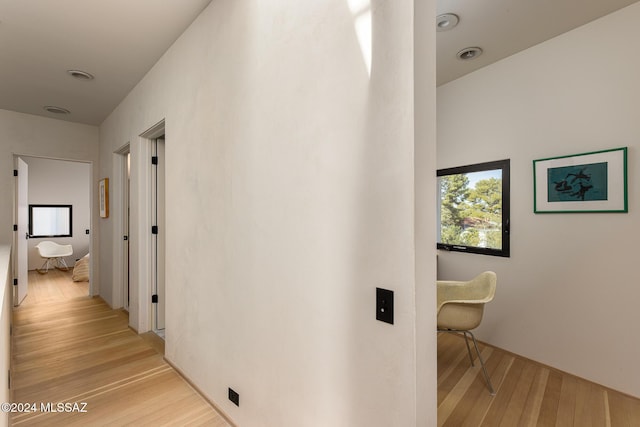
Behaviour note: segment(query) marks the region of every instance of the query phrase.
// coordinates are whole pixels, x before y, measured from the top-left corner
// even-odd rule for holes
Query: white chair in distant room
[[[51,263],[54,267],[67,272],[69,269],[64,258],[73,255],[73,250],[72,245],[61,245],[51,241],[41,241],[36,247],[38,253],[45,261],[40,269],[35,269],[41,274],[47,274]]]

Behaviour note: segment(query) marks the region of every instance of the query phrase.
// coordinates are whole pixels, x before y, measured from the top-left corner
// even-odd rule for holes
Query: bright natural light
[[[363,57],[369,76],[371,75],[372,53],[372,23],[371,0],[348,0],[349,7],[354,18],[354,26],[358,39]]]
[[[32,236],[62,236],[71,234],[70,223],[71,208],[68,206],[61,207],[53,206],[31,206],[31,216]]]

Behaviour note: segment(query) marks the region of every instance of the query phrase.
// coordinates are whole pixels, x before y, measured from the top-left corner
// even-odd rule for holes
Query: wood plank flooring
[[[471,367],[462,337],[442,332],[438,337],[438,426],[485,426],[489,427],[502,426],[508,427],[517,426],[569,426],[640,427],[640,400],[517,356],[499,349],[478,343],[497,395],[492,397],[489,393],[478,361]]]
[[[55,270],[44,276],[30,271],[29,294],[21,306],[14,310],[14,331],[12,345],[12,402],[35,403],[39,412],[11,414],[11,424],[17,426],[118,425],[189,425],[226,426],[230,425],[164,361],[162,341],[153,335],[138,335],[128,328],[126,312],[111,309],[99,298],[89,298],[87,284],[70,282],[70,273]],[[438,338],[438,426],[571,426],[640,427],[640,401],[620,393],[486,345],[479,344],[497,393],[493,398],[488,392],[478,363],[471,369],[462,337],[441,333]],[[49,413],[40,411],[40,403],[86,403],[86,413],[70,412]]]
[[[162,347],[152,339],[144,339],[128,328],[127,312],[112,310],[99,297],[76,296],[69,273],[56,272],[56,274],[37,277],[29,287],[29,295],[22,305],[14,310],[12,349],[12,401],[16,403],[35,403],[38,412],[11,414],[11,426],[133,425],[174,426],[178,425],[229,426],[224,418],[163,360]],[[42,412],[41,404],[52,403],[55,409],[57,403],[78,403],[78,410],[86,403],[85,412]],[[66,277],[66,281],[58,277],[59,273]]]
[[[66,272],[53,268],[46,274],[40,274],[34,270],[28,272],[28,293],[22,305],[26,305],[35,304],[43,302],[65,301],[77,297],[89,296],[89,282],[74,282],[71,280],[72,270]]]

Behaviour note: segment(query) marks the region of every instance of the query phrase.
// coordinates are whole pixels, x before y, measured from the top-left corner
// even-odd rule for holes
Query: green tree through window
[[[438,247],[442,249],[455,250],[503,256],[509,256],[509,237],[508,232],[509,216],[509,160],[447,169],[438,171],[440,195],[439,216],[439,234]]]

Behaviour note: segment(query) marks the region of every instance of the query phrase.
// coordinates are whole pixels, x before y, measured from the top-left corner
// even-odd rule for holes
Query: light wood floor
[[[442,332],[438,337],[438,426],[490,426],[520,427],[529,426],[590,426],[635,427],[640,426],[640,401],[620,393],[492,347],[479,344],[497,395],[493,397],[488,393],[478,361],[472,369],[462,337]]]
[[[88,296],[89,290],[89,282],[74,282],[71,280],[72,270],[66,272],[53,268],[46,274],[40,274],[34,270],[28,272],[28,293],[25,299],[22,303],[23,306],[45,302],[65,301],[77,297],[84,297]]]
[[[40,276],[36,274],[33,283],[29,283],[29,295],[20,307],[14,309],[11,389],[13,402],[34,402],[40,410],[40,403],[86,403],[86,413],[42,412],[11,414],[11,426],[70,426],[141,425],[165,426],[187,425],[226,426],[230,425],[163,360],[160,347],[154,346],[128,328],[127,312],[112,310],[99,298],[90,298],[70,280],[70,273],[55,272]]]

